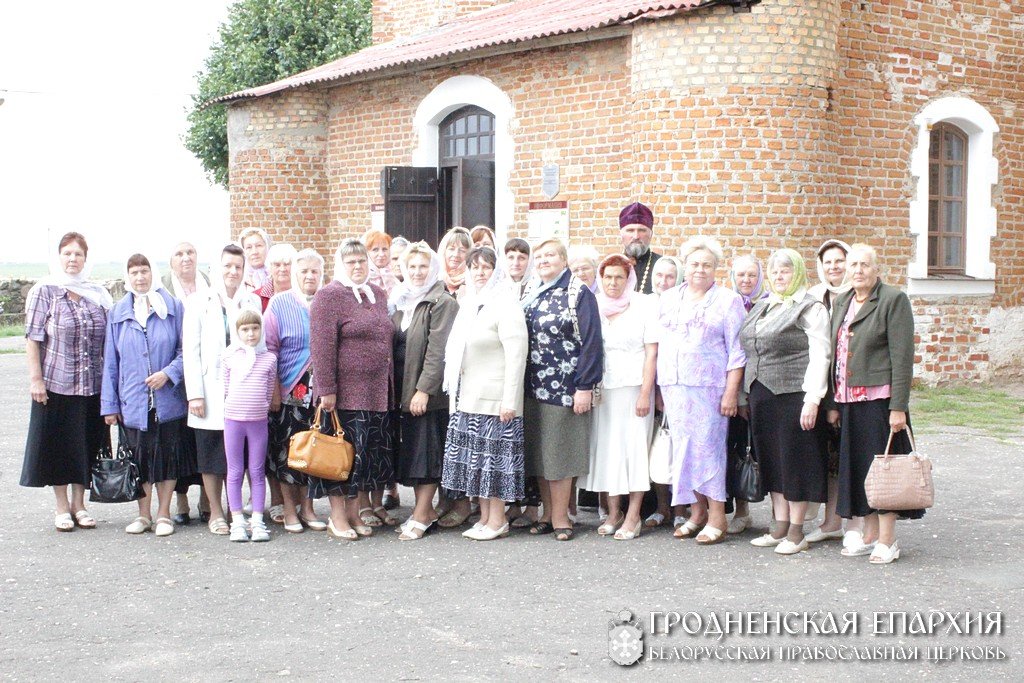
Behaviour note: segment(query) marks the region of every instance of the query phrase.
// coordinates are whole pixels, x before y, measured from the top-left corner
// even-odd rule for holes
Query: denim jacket
[[[121,413],[125,426],[145,431],[148,426],[148,414],[150,407],[149,389],[145,384],[146,376],[159,371],[166,373],[170,381],[154,393],[154,401],[158,421],[165,422],[183,418],[187,415],[187,404],[183,382],[182,337],[183,308],[181,303],[162,288],[155,292],[164,298],[168,311],[167,318],[161,319],[151,310],[145,331],[136,320],[133,311],[134,295],[129,293],[116,304],[108,316],[101,395],[101,414],[108,415]]]

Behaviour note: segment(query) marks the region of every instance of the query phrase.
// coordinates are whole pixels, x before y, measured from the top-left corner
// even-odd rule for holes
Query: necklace
[[[870,293],[864,297],[862,298],[861,298],[855,294],[854,299],[856,303],[861,304],[862,304],[867,301],[867,300],[870,296]]]
[[[644,271],[642,279],[639,283],[638,287],[636,291],[643,292],[651,269],[651,264],[653,260],[652,256],[650,251],[647,251],[648,259]]]

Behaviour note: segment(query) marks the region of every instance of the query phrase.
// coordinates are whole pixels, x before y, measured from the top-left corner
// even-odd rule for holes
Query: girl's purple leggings
[[[242,484],[245,472],[245,443],[248,439],[250,485],[253,511],[263,513],[265,505],[265,464],[268,442],[268,426],[266,421],[239,421],[224,419],[224,435],[227,472],[226,485],[230,512],[241,512],[243,507],[242,498]]]

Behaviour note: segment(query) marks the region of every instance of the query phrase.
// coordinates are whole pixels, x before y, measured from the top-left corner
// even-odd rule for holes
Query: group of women
[[[402,540],[417,540],[439,527],[459,527],[480,516],[462,535],[478,541],[502,538],[515,526],[565,542],[573,538],[576,487],[602,494],[601,534],[628,541],[672,518],[675,536],[713,545],[750,527],[749,505],[726,490],[727,453],[750,443],[771,499],[772,527],[750,542],[785,556],[806,551],[812,543],[842,538],[844,555],[886,564],[899,557],[894,520],[923,513],[870,509],[862,485],[870,462],[895,431],[894,451],[910,449],[905,433],[913,359],[913,321],[908,297],[882,281],[874,249],[830,239],[816,253],[820,283],[811,288],[802,254],[782,248],[763,267],[752,255],[736,255],[729,270],[729,288],[715,282],[724,257],[717,241],[699,236],[684,244],[678,257],[661,257],[651,271],[654,295],[638,294],[632,261],[623,255],[573,250],[554,238],[535,245],[513,238],[499,251],[491,229],[450,229],[437,249],[374,231],[342,242],[335,255],[333,279],[324,286],[324,260],[313,250],[273,244],[261,231],[247,231],[224,249],[208,283],[196,275],[192,245],[176,247],[170,279],[160,280],[148,258],[138,253],[127,260],[125,297],[115,307],[104,289],[85,278],[86,238],[69,232],[58,246],[59,267],[29,295],[27,337],[33,406],[22,485],[55,487],[58,530],[96,526],[83,504],[90,462],[103,440],[104,424],[122,423],[148,492],[127,532],[173,534],[176,518],[170,512],[172,494],[201,479],[211,533],[229,533],[220,497],[225,475],[222,358],[235,334],[234,320],[243,309],[263,312],[265,347],[277,358],[277,380],[268,418],[267,470],[271,493],[270,518],[291,532],[323,528],[338,539],[355,540],[392,525]],[[335,415],[356,456],[347,481],[310,477],[287,467],[288,439],[313,424],[317,408]],[[643,495],[651,488],[650,439],[660,423],[667,426],[670,448],[668,475],[653,484],[659,509],[642,519]],[[414,506],[404,524],[391,515],[398,498],[396,483],[413,488]],[[312,500],[327,497],[331,506],[327,523],[316,518]],[[818,504],[826,506],[822,525],[804,534]],[[149,491],[154,483],[159,505],[154,526]]]

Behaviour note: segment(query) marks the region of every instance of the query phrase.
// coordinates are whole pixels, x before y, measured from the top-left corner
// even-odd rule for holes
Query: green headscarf
[[[807,287],[807,276],[806,265],[803,258],[796,250],[786,248],[775,251],[768,260],[769,268],[776,260],[789,261],[793,269],[793,277],[787,289],[782,293],[775,291],[774,282],[769,271],[768,283],[771,290],[770,299],[771,303],[782,303],[787,305],[794,302],[794,295]]]

